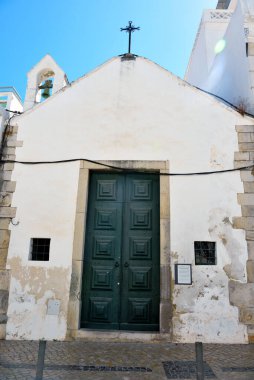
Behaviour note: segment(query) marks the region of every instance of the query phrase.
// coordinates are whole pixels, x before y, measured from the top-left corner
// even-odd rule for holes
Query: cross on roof
[[[131,45],[131,33],[132,33],[136,30],[140,30],[140,27],[136,27],[132,25],[132,21],[129,21],[129,25],[124,28],[120,28],[120,31],[125,31],[129,33],[129,41],[128,52],[130,55]]]

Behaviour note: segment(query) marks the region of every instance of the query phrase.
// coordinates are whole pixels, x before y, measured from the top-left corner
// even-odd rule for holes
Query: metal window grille
[[[198,265],[216,265],[216,243],[214,242],[200,241],[196,241],[194,242],[195,260],[195,264]]]
[[[48,238],[32,238],[31,241],[31,260],[36,261],[49,261],[50,240],[49,238]]]

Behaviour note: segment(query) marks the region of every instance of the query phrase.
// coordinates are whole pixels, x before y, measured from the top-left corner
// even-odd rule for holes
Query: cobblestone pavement
[[[149,344],[135,343],[113,343],[77,341],[73,342],[47,342],[46,351],[44,375],[43,379],[52,380],[140,380],[195,379],[195,345],[189,344],[153,343]],[[254,345],[220,345],[204,344],[204,354],[206,379],[233,380],[254,380]],[[37,360],[38,342],[16,341],[0,341],[0,380],[35,380],[35,367]]]

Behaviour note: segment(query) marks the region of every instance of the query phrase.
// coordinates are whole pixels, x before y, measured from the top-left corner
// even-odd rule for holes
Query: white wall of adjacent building
[[[2,134],[5,127],[5,124],[6,120],[10,118],[14,114],[7,111],[6,110],[22,112],[23,110],[23,106],[21,100],[15,90],[10,87],[10,88],[3,89],[2,90],[0,86],[0,142],[2,138]]]
[[[253,73],[254,69],[254,6],[252,0],[231,1],[228,10],[210,10],[204,11],[200,26],[200,31],[197,35],[197,39],[191,55],[190,61],[184,78],[190,83],[222,98],[236,106],[242,108],[247,112],[254,114],[254,77]],[[218,42],[223,40],[226,47],[219,52],[215,50]],[[246,44],[249,44],[248,54],[246,56]]]

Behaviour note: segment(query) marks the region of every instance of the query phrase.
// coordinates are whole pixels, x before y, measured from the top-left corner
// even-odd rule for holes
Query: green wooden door
[[[90,180],[85,247],[82,298],[81,327],[104,329],[113,329],[143,331],[155,331],[159,329],[159,301],[160,297],[159,258],[160,253],[159,238],[159,176],[155,174],[116,174],[92,173]]]

